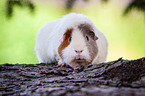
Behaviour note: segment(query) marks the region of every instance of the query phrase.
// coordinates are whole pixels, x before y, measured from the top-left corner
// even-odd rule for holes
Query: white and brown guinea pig
[[[51,63],[58,62],[59,66],[61,64],[67,64],[71,66],[86,65],[91,64],[95,64],[104,62],[106,60],[108,45],[107,39],[105,38],[104,34],[97,29],[95,25],[87,16],[80,14],[74,13],[70,13],[57,20],[50,22],[49,22],[41,28],[37,35],[36,40],[36,44],[35,49],[37,57],[40,63]]]

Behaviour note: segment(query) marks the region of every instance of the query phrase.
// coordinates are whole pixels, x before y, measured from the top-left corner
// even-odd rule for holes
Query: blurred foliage
[[[6,5],[8,0],[0,0],[0,64],[7,63],[11,63],[15,64],[16,63],[33,64],[38,63],[34,49],[36,35],[39,29],[46,23],[57,19],[68,13],[64,8],[68,8],[66,6],[58,7],[53,0],[32,0],[32,4],[33,2],[36,9],[37,6],[37,10],[34,10],[36,14],[32,16],[30,13],[31,9],[27,6],[23,5],[22,7],[16,4],[13,8],[12,16],[14,17],[10,19],[9,21],[5,15],[6,13]],[[126,18],[123,17],[122,14],[124,11],[124,6],[120,5],[122,4],[127,4],[125,3],[119,3],[121,2],[125,2],[123,1],[118,2],[118,0],[109,0],[108,4],[105,4],[105,7],[99,4],[100,5],[96,4],[89,5],[89,1],[91,2],[91,0],[85,0],[82,4],[87,4],[90,6],[86,7],[75,7],[78,4],[77,0],[73,3],[74,5],[69,9],[67,10],[70,12],[74,12],[81,13],[89,17],[102,32],[104,33],[108,40],[109,44],[107,61],[111,61],[119,58],[122,57],[125,59],[135,59],[140,58],[145,56],[145,43],[144,45],[145,40],[144,35],[145,37],[145,29],[144,16],[141,12],[137,11],[130,12]],[[64,0],[65,2],[55,2],[58,4],[66,4],[66,1],[67,0]],[[107,3],[107,0],[103,0],[106,1],[103,3]]]
[[[13,8],[16,4],[17,5],[21,7],[27,7],[33,12],[35,8],[34,4],[30,1],[32,0],[7,0],[7,5],[6,3],[7,8],[7,12],[6,12],[8,17],[11,17],[13,12]],[[130,12],[131,10],[136,8],[136,9],[140,11],[145,12],[145,0],[132,0],[131,3],[129,3],[124,12],[124,14],[126,14]],[[71,10],[73,6],[77,0],[66,0],[66,8],[67,10]],[[102,0],[102,3],[105,3],[109,1],[110,0]],[[84,2],[88,1],[90,0],[84,0]]]
[[[66,9],[69,9],[67,10],[72,9],[73,6],[76,0],[67,0],[66,3]]]
[[[110,0],[102,0],[102,2],[106,2],[105,3],[109,1]]]
[[[27,7],[33,12],[35,7],[33,3],[32,4],[31,0],[7,0],[6,4],[7,12],[8,13],[6,13],[8,17],[11,17],[13,12],[14,6],[16,5],[22,7]]]
[[[127,7],[124,12],[124,14],[130,13],[129,12],[133,9],[138,9],[140,11],[145,12],[145,0],[132,0],[132,1]]]

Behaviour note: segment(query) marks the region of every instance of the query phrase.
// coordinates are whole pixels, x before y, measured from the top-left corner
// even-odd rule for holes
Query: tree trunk
[[[41,96],[49,96],[47,95],[54,96],[87,96],[120,96],[141,96],[145,95],[145,58],[143,58],[136,60],[124,60],[120,57],[118,60],[106,63],[103,63],[96,65],[79,66],[75,68],[73,68],[69,66],[63,67],[59,67],[58,68],[56,64],[28,64],[30,65],[22,64],[18,64],[14,65],[10,64],[6,64],[0,65],[0,95],[20,95]]]

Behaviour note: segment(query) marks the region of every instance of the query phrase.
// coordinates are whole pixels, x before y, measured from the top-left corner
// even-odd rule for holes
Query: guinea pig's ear
[[[98,37],[94,35],[96,34],[92,31],[90,31],[90,35],[93,39],[94,40],[98,40]]]
[[[100,39],[96,36],[94,36],[94,40],[97,40]]]

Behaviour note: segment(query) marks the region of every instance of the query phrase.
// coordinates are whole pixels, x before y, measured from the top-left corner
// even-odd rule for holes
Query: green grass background
[[[60,18],[67,13],[63,8],[50,3],[51,4],[46,4],[42,2],[35,2],[36,8],[35,12],[32,15],[27,8],[22,8],[15,6],[13,15],[11,19],[7,19],[5,11],[6,10],[5,5],[6,0],[1,0],[0,3],[0,64],[7,63],[24,63],[28,64],[33,63],[33,64],[38,63],[38,61],[35,55],[34,49],[35,43],[35,38],[37,33],[41,26],[50,21]],[[145,19],[144,14],[135,10],[125,16],[122,14],[125,7],[124,7],[120,4],[116,2],[112,2],[110,1],[109,3],[102,5],[91,5],[82,9],[77,9],[77,8],[71,11],[74,12],[81,13],[87,15],[106,36],[108,40],[109,44],[108,55],[107,61],[110,61],[122,57],[125,59],[136,59],[145,56]]]

